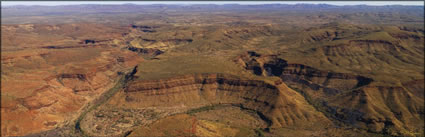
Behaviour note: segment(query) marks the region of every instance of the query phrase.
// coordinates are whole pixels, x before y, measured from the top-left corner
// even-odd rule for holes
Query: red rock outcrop
[[[291,85],[294,84],[301,84],[306,86],[314,90],[323,90],[325,94],[335,94],[340,92],[344,90],[347,90],[366,85],[373,81],[372,79],[365,77],[353,74],[324,71],[306,65],[300,64],[289,64],[287,61],[277,57],[277,55],[261,55],[257,53],[253,52],[248,52],[240,56],[234,61],[244,67],[248,70],[252,70],[254,74],[258,75],[271,76],[277,76],[281,78],[284,82]]]
[[[278,76],[287,84],[303,93],[306,98],[316,107],[325,112],[328,117],[347,124],[353,127],[365,129],[371,132],[383,133],[398,136],[412,136],[424,133],[420,130],[424,127],[423,123],[419,123],[414,121],[423,121],[424,111],[424,79],[416,80],[404,83],[400,86],[388,86],[370,85],[373,79],[357,75],[323,71],[301,64],[289,64],[284,60],[273,55],[265,56],[252,52],[248,52],[238,57],[235,61],[254,73],[258,75],[265,75]]]
[[[314,110],[314,108],[308,104],[300,94],[290,89],[281,81],[277,81],[272,84],[262,81],[242,79],[234,76],[222,74],[196,74],[194,75],[188,75],[166,79],[158,80],[136,80],[130,81],[124,91],[112,100],[116,103],[127,106],[133,106],[138,108],[149,107],[173,107],[178,106],[197,107],[214,104],[232,104],[241,106],[241,107],[257,111],[264,116],[266,121],[268,121],[271,127],[282,127],[300,125],[306,125],[313,121],[326,124],[330,122],[320,113]]]
[[[83,107],[89,102],[111,87],[114,83],[114,81],[120,74],[119,72],[140,62],[143,58],[138,58],[138,55],[129,51],[124,51],[104,50],[99,48],[105,56],[96,56],[87,60],[81,60],[77,63],[70,65],[73,62],[62,61],[65,65],[61,66],[59,65],[41,64],[47,67],[30,69],[25,69],[19,68],[24,72],[14,73],[6,73],[2,78],[2,94],[8,95],[1,98],[5,100],[1,107],[2,115],[1,114],[2,124],[2,136],[18,136],[31,134],[59,127],[72,121],[80,112]],[[22,57],[16,57],[16,59],[10,59],[11,65],[22,62]],[[38,58],[42,59],[38,53],[28,58]],[[4,71],[14,71],[5,67]],[[60,61],[64,58],[57,58]],[[4,64],[2,60],[2,69]],[[47,54],[53,53],[49,51]],[[58,50],[56,49],[48,49],[51,50]]]

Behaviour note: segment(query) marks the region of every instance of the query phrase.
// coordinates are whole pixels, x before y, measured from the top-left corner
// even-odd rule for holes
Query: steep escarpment
[[[319,35],[300,44],[305,49],[295,50],[284,55],[286,59],[318,68],[340,72],[345,72],[370,77],[381,83],[392,84],[401,83],[416,79],[423,79],[424,36],[422,27],[407,29],[402,27],[390,26],[362,26],[343,24],[331,25],[306,29],[304,33],[300,34],[308,36],[313,35]],[[338,32],[336,37],[332,36],[330,32]]]
[[[21,136],[61,127],[69,123],[78,116],[82,108],[112,86],[115,80],[121,75],[123,70],[138,63],[144,59],[133,52],[117,48],[120,34],[122,30],[110,28],[102,25],[72,24],[65,25],[25,25],[21,26],[12,24],[8,30],[2,30],[2,39],[7,38],[8,42],[2,42],[2,46],[9,47],[7,51],[2,51],[1,100],[1,136]],[[100,31],[104,32],[112,29],[116,31],[115,33],[108,32],[102,33],[105,35],[98,35]],[[13,28],[19,29],[16,32]],[[46,28],[54,27],[50,29]]]
[[[411,91],[403,87],[397,86],[367,86],[360,89],[345,93],[332,97],[327,105],[332,108],[333,108],[331,112],[340,120],[351,124],[355,127],[366,129],[373,132],[381,132],[392,135],[401,136],[399,135],[408,136],[414,136],[423,134],[423,130],[424,124],[416,121],[424,121],[424,101],[423,96],[417,96]]]
[[[253,73],[257,75],[272,76],[276,76],[280,77],[286,83],[291,85],[294,84],[300,84],[306,86],[302,88],[308,88],[312,89],[316,91],[321,91],[325,94],[333,94],[338,93],[344,90],[348,90],[366,85],[373,81],[372,79],[365,77],[346,73],[342,73],[323,71],[306,65],[300,64],[290,64],[285,60],[280,58],[276,55],[261,55],[257,53],[251,51],[239,56],[234,61],[239,64],[243,67],[248,70],[252,70]]]
[[[424,87],[423,80],[415,80],[392,86],[375,84],[373,79],[362,76],[352,74],[322,71],[318,69],[301,64],[291,64],[275,55],[263,55],[253,52],[247,52],[234,60],[249,70],[252,70],[254,74],[261,75],[278,76],[287,84],[292,88],[302,93],[310,103],[314,105],[319,110],[323,112],[330,118],[343,123],[348,126],[367,130],[373,132],[399,136],[408,136],[423,135],[422,131],[423,123],[419,123],[414,121],[423,121],[424,115],[424,100],[423,93]]]
[[[136,33],[130,33],[130,35],[126,36],[126,38],[128,42],[129,47],[136,48],[151,49],[155,49],[163,51],[179,46],[183,46],[192,43],[194,40],[190,38],[170,38],[162,36],[163,35],[157,36],[153,36]]]
[[[140,48],[132,47],[128,47],[128,50],[136,52],[144,55],[151,56],[156,56],[161,54],[164,53],[164,52],[158,49],[150,48]]]
[[[342,35],[340,34],[344,32],[342,32],[333,30],[322,30],[318,31],[310,32],[310,35],[306,36],[304,39],[304,41],[309,42],[326,41],[328,41],[337,40],[339,35]]]
[[[314,121],[321,123],[328,123],[328,120],[305,101],[301,95],[290,89],[281,81],[277,81],[271,84],[262,81],[242,79],[237,77],[221,74],[198,74],[194,75],[188,75],[176,77],[168,79],[158,80],[138,80],[130,81],[124,91],[114,98],[110,103],[134,108],[155,107],[157,108],[166,107],[186,106],[188,108],[216,104],[233,104],[247,109],[254,110],[264,115],[265,120],[270,122],[270,127],[280,127],[308,125],[309,122]]]
[[[74,69],[75,70],[70,69],[66,72],[55,74],[44,73],[29,75],[25,78],[31,78],[40,81],[39,86],[32,89],[29,84],[24,85],[20,84],[19,87],[24,87],[24,89],[16,88],[9,85],[2,87],[3,94],[8,96],[1,98],[9,101],[2,102],[2,135],[26,135],[31,133],[35,133],[63,126],[63,125],[68,124],[78,115],[83,107],[89,102],[111,87],[115,78],[120,76],[119,72],[124,68],[129,67],[124,64],[130,63],[130,61],[123,64],[115,62],[105,62],[99,63],[95,66],[85,66],[90,68],[90,70]],[[7,94],[11,91],[21,91],[22,95],[18,96],[18,98],[10,99],[11,95]],[[29,83],[19,79],[14,81],[2,79],[6,84],[21,83]],[[135,59],[131,61],[137,61],[137,59]],[[43,74],[43,76],[38,75]]]

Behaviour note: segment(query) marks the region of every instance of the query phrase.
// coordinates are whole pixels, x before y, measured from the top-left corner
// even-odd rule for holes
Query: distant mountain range
[[[114,12],[134,12],[151,10],[164,9],[170,9],[180,11],[200,10],[217,11],[237,11],[241,10],[256,11],[271,11],[269,10],[278,11],[286,11],[290,10],[299,12],[302,11],[308,12],[309,11],[316,11],[318,10],[323,11],[354,12],[352,11],[373,12],[390,12],[394,11],[407,12],[414,12],[423,16],[424,6],[405,6],[399,5],[377,6],[360,5],[350,6],[340,6],[325,4],[297,4],[293,5],[287,4],[272,4],[250,5],[228,4],[221,5],[209,4],[180,5],[174,4],[163,4],[141,5],[132,4],[112,5],[84,4],[80,5],[72,5],[50,6],[38,6],[40,5],[28,6],[19,5],[13,6],[1,6],[2,16],[15,16],[38,15],[42,15],[51,14],[57,12],[68,12],[69,14],[76,13],[90,13],[103,11]]]

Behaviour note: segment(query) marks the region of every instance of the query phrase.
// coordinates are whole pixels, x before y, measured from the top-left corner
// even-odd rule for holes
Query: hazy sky
[[[142,1],[86,1],[32,1],[1,1],[1,6],[22,5],[44,5],[48,6],[63,5],[67,5],[90,4],[124,4],[128,3],[144,5],[142,4],[239,4],[243,5],[260,4],[277,4],[275,3],[284,4],[298,4],[302,3],[309,4],[320,4],[343,5],[364,5],[362,4],[369,5],[379,6],[388,5],[424,5],[424,1],[282,1],[226,1]]]

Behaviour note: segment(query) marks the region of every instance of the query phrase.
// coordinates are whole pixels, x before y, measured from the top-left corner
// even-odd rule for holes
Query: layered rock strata
[[[118,102],[124,103],[128,106],[134,106],[138,108],[151,107],[173,107],[177,106],[186,107],[196,107],[214,104],[230,104],[237,105],[241,107],[253,110],[264,116],[264,120],[268,121],[271,127],[282,127],[300,125],[309,125],[313,121],[325,123],[330,123],[322,114],[314,110],[314,108],[308,104],[300,94],[290,89],[281,81],[277,81],[272,84],[256,80],[248,80],[224,74],[196,74],[194,75],[188,75],[166,79],[158,80],[134,80],[128,83]]]

